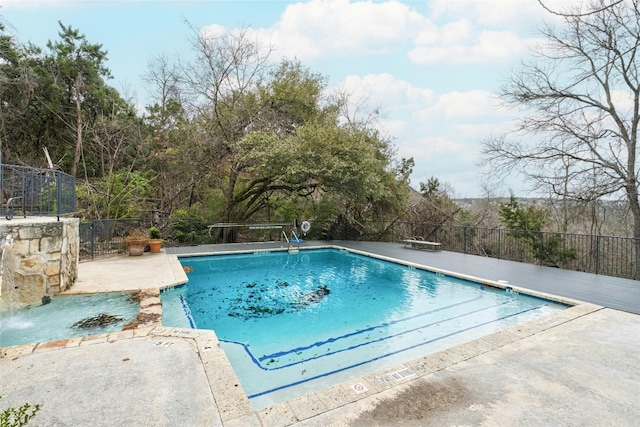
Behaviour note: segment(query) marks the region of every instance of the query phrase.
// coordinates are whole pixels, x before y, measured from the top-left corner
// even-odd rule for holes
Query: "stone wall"
[[[33,304],[41,304],[44,296],[51,296],[70,288],[77,278],[79,255],[79,220],[72,218],[61,218],[59,222],[54,218],[36,218],[16,219],[9,221],[0,220],[0,310],[16,309]]]

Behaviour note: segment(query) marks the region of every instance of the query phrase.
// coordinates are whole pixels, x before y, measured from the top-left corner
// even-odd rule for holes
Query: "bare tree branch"
[[[617,5],[621,3],[626,0],[618,0],[608,5],[604,5],[599,9],[594,10],[584,13],[568,13],[558,12],[553,10],[544,4],[543,0],[538,0],[538,2],[545,10],[554,15],[564,17],[583,17],[594,14],[602,12],[608,8]]]
[[[484,139],[483,159],[486,164],[492,166],[492,172],[503,175],[516,171],[525,173],[536,188],[568,198],[593,200],[602,197],[624,197],[629,205],[634,219],[633,235],[640,239],[640,206],[638,195],[640,171],[637,140],[640,121],[640,79],[637,54],[640,47],[640,10],[638,0],[606,2],[602,0],[592,2],[588,13],[560,13],[552,11],[540,0],[540,4],[548,11],[563,18],[563,26],[558,29],[548,25],[542,31],[547,43],[539,49],[534,61],[523,65],[521,70],[512,74],[500,94],[507,104],[520,109],[524,108],[526,113],[509,133]]]

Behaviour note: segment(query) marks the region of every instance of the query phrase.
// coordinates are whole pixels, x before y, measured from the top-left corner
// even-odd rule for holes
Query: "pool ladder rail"
[[[297,246],[293,246],[293,243],[301,243],[303,240],[300,239],[293,229],[291,231],[291,239],[289,238],[284,230],[282,230],[282,234],[287,242],[288,244],[288,251],[290,254],[299,252],[299,247]]]

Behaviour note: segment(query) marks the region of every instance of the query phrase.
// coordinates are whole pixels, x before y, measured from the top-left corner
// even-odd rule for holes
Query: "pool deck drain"
[[[33,425],[216,425],[233,426],[340,425],[456,425],[593,424],[634,425],[640,414],[640,316],[604,308],[593,304],[579,304],[563,311],[445,350],[258,411],[253,410],[213,331],[167,328],[151,323],[132,330],[95,336],[0,349],[0,392],[2,408],[26,403],[43,405]],[[152,310],[155,295],[145,305]],[[163,270],[176,280],[177,272]],[[159,283],[163,288],[168,280],[165,276]],[[150,282],[138,282],[147,288]]]

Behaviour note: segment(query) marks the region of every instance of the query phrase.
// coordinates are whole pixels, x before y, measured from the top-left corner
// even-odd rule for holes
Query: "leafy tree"
[[[340,122],[340,106],[323,98],[326,79],[302,66],[299,61],[285,60],[274,66],[267,65],[269,50],[256,44],[245,30],[237,33],[211,34],[198,34],[194,44],[198,59],[193,63],[182,66],[180,82],[183,87],[183,100],[193,114],[192,120],[201,141],[200,150],[192,159],[192,167],[200,170],[198,196],[201,200],[208,187],[220,189],[213,194],[223,207],[220,220],[245,221],[250,218],[263,217],[270,218],[272,213],[291,214],[291,209],[277,209],[282,204],[291,206],[294,199],[301,205],[328,192],[338,192],[342,197],[344,211],[351,211],[353,218],[404,194],[393,178],[396,173],[390,165],[391,147],[372,128],[355,122]]]
[[[311,181],[314,174],[304,163],[304,145],[309,142],[300,136],[306,126],[322,123],[326,125],[331,121],[323,119],[323,112],[319,105],[321,92],[324,87],[324,80],[321,76],[313,74],[299,63],[286,60],[261,79],[255,92],[248,92],[245,106],[249,106],[255,111],[249,121],[246,134],[234,144],[228,157],[238,175],[234,181],[236,186],[231,199],[227,199],[227,212],[232,212],[236,218],[246,219],[272,206],[274,198],[287,198],[293,194],[305,197],[311,194],[317,186],[317,182]],[[336,126],[333,122],[328,126]]]
[[[171,236],[179,243],[196,244],[201,244],[207,242],[208,234],[207,223],[203,222],[201,217],[195,214],[194,210],[184,209],[176,209],[167,225],[166,230],[167,234]]]
[[[90,218],[138,218],[147,216],[149,210],[149,200],[152,195],[152,172],[141,172],[129,170],[119,170],[109,174],[92,184],[85,184],[77,188],[78,204],[84,216]]]
[[[558,28],[548,25],[543,31],[547,43],[539,49],[537,58],[512,75],[501,90],[501,97],[509,105],[529,112],[513,132],[488,138],[485,142],[484,159],[494,167],[492,171],[508,172],[516,168],[527,174],[537,188],[543,188],[568,200],[595,201],[604,197],[625,197],[633,218],[632,235],[640,240],[640,206],[638,193],[640,173],[638,159],[638,125],[640,121],[640,74],[638,69],[640,54],[640,8],[638,0],[609,2],[594,0],[586,12],[555,13],[563,20],[563,26]]]
[[[200,170],[201,177],[200,182],[221,188],[224,199],[224,210],[222,219],[226,221],[242,219],[242,215],[236,212],[237,187],[243,175],[243,164],[237,161],[237,144],[251,129],[252,118],[257,117],[255,89],[258,82],[267,70],[266,62],[270,53],[251,39],[247,31],[232,33],[227,32],[219,34],[203,33],[194,30],[193,46],[196,53],[196,59],[192,62],[180,65],[180,82],[184,96],[184,102],[198,128],[198,140],[202,155],[193,159],[198,163],[193,165]]]
[[[112,77],[105,65],[107,54],[99,44],[90,44],[78,30],[65,26],[59,21],[60,30],[59,34],[60,40],[54,42],[50,41],[46,44],[51,54],[44,59],[51,73],[52,83],[58,92],[58,96],[62,103],[62,109],[58,117],[73,134],[74,144],[74,151],[70,170],[70,174],[75,176],[82,155],[83,141],[83,132],[86,121],[90,121],[99,112],[103,111],[101,102],[105,95],[104,79]]]
[[[259,129],[267,128],[274,130],[278,135],[293,134],[298,126],[315,119],[324,112],[321,106],[323,92],[327,81],[326,77],[312,72],[303,66],[300,61],[284,59],[275,67],[268,72],[258,83],[257,94],[260,110],[260,116],[252,120],[252,127]]]
[[[218,164],[210,160],[218,157],[212,155],[207,144],[202,143],[208,139],[196,121],[189,120],[183,107],[179,100],[175,98],[165,99],[164,104],[158,103],[147,107],[147,112],[143,118],[145,130],[144,139],[147,167],[155,171],[156,177],[155,181],[156,203],[153,210],[161,216],[170,216],[175,209],[192,206],[195,201],[194,196],[197,192],[204,192],[209,182],[206,178],[207,172]]]
[[[299,130],[296,136],[304,140],[299,164],[303,163],[312,169],[322,193],[334,192],[335,200],[340,202],[338,209],[339,215],[343,215],[347,221],[353,221],[361,229],[366,221],[388,219],[402,214],[408,195],[408,175],[412,166],[412,159],[404,159],[399,163],[393,163],[394,152],[388,140],[382,138],[369,121],[359,121],[347,120],[339,106],[330,111],[335,115],[325,125],[314,123]],[[385,230],[377,230],[378,235]]]
[[[60,24],[59,40],[48,43],[45,50],[33,45],[23,48],[7,36],[0,37],[2,60],[0,64],[0,115],[2,151],[22,163],[35,165],[41,147],[48,147],[57,166],[84,177],[78,193],[84,217],[112,218],[169,214],[187,211],[193,218],[242,221],[250,218],[292,220],[300,215],[342,216],[351,222],[363,223],[369,219],[402,214],[407,194],[408,176],[413,165],[412,159],[393,163],[393,147],[374,128],[371,114],[365,121],[347,116],[346,98],[325,98],[326,78],[307,69],[297,60],[284,60],[278,64],[268,63],[269,51],[250,39],[248,31],[218,34],[197,33],[194,42],[198,59],[188,63],[172,63],[165,56],[154,59],[146,79],[156,98],[143,117],[137,117],[134,109],[107,85],[106,53],[101,45],[89,43],[79,31]]]
[[[548,213],[546,210],[537,208],[535,205],[528,205],[525,209],[520,205],[512,194],[508,203],[501,203],[499,207],[499,215],[509,234],[517,239],[522,240],[535,257],[544,265],[551,266],[559,266],[568,261],[576,259],[576,252],[575,248],[565,248],[565,243],[563,238],[559,235],[550,235],[545,239],[542,232]]]
[[[267,207],[277,195],[295,195],[301,199],[328,193],[339,194],[344,202],[343,209],[354,219],[360,219],[379,202],[401,196],[406,190],[396,184],[395,173],[388,169],[390,159],[385,153],[386,143],[380,140],[375,132],[355,128],[350,125],[339,126],[334,118],[329,117],[305,123],[296,128],[295,133],[280,138],[275,131],[252,132],[239,142],[239,158],[245,166],[244,170],[251,179],[243,182],[243,190],[237,194],[236,199],[247,210],[245,214],[251,215]]]
[[[118,92],[104,83],[110,76],[106,64],[106,53],[100,45],[89,43],[79,31],[60,24],[59,40],[47,42],[46,50],[32,44],[22,47],[8,35],[1,36],[2,74],[6,77],[0,81],[2,131],[2,147],[6,161],[33,166],[44,166],[42,148],[47,147],[57,166],[76,175],[81,161],[86,177],[100,176],[105,148],[98,142],[97,146],[92,145],[97,139],[103,139],[95,125],[99,122],[109,121],[115,116],[120,120],[130,121],[123,128],[130,127],[130,122],[135,119],[135,110],[121,98]]]
[[[29,64],[29,52],[17,43],[13,37],[5,33],[4,25],[0,25],[0,85],[0,147],[4,163],[21,164],[28,163],[28,155],[33,149],[34,132],[29,130],[33,124],[37,124],[46,120],[43,114],[38,114],[37,108],[30,102],[33,98],[37,85],[33,71]]]
[[[429,239],[437,239],[438,230],[445,224],[459,221],[464,210],[451,199],[446,185],[443,185],[437,177],[431,177],[425,182],[419,182],[419,189],[420,197],[414,197],[408,215],[408,219],[414,224],[412,230],[413,234]]]
[[[538,209],[535,205],[531,204],[524,209],[519,203],[512,194],[508,203],[501,203],[499,206],[499,215],[502,222],[514,237],[522,237],[531,239],[535,239],[545,224],[547,213],[544,209]]]

